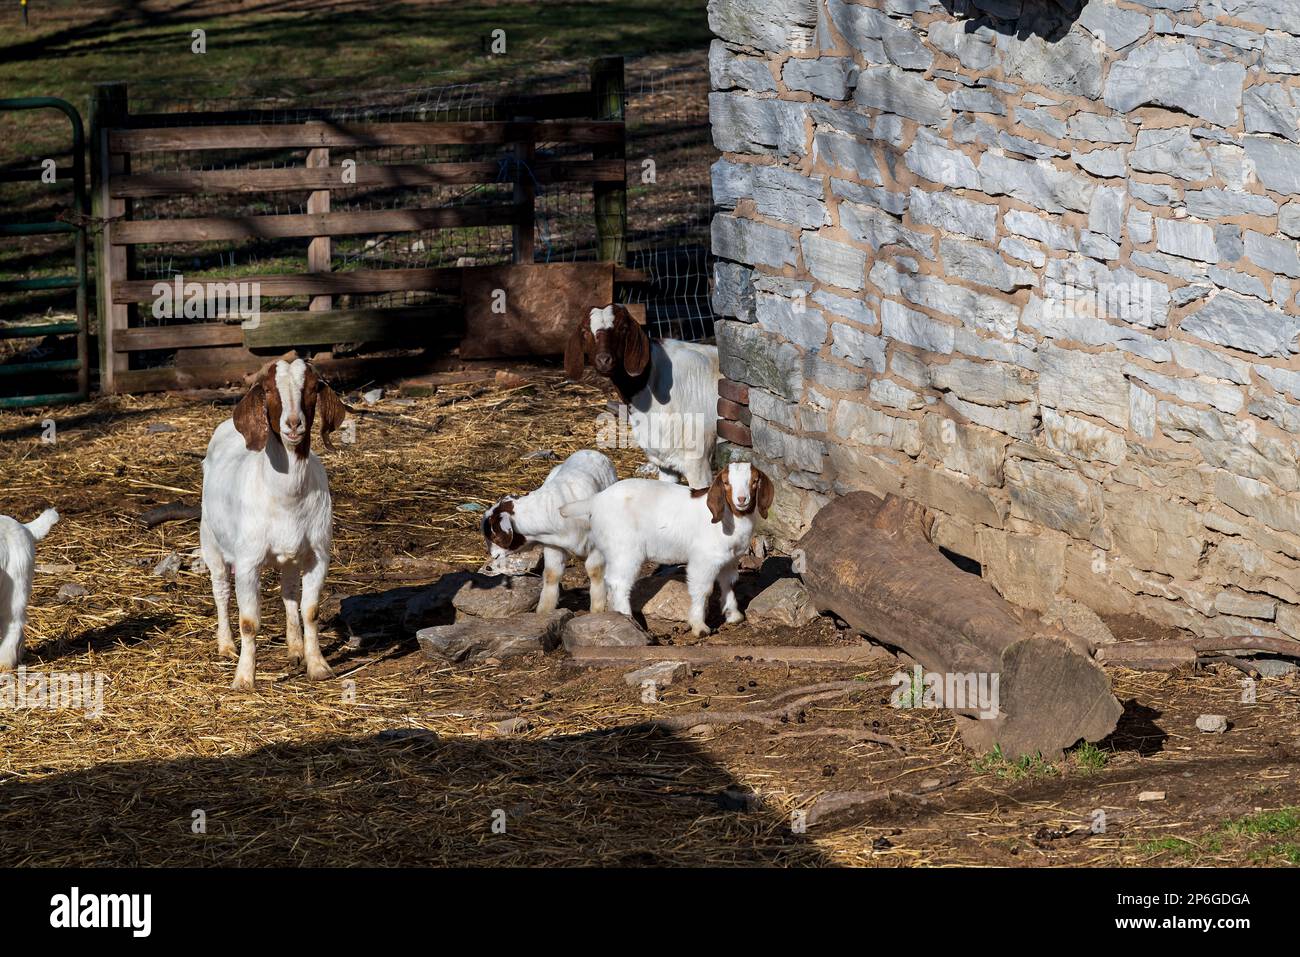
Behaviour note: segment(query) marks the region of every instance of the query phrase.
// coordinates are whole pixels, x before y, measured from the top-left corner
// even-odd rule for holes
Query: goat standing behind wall
[[[494,561],[531,543],[544,545],[543,588],[536,611],[548,613],[556,609],[560,593],[559,585],[567,555],[585,558],[589,551],[588,524],[584,518],[566,518],[561,513],[562,506],[590,498],[616,482],[617,475],[611,461],[599,451],[583,450],[573,454],[550,471],[542,486],[522,497],[505,496],[484,514],[481,527]]]
[[[54,509],[48,509],[32,522],[23,524],[7,516],[0,516],[0,671],[12,670],[22,661],[24,633],[35,563],[35,542],[42,540],[60,517]]]
[[[659,468],[661,480],[675,481],[681,476],[691,488],[707,488],[711,478],[711,460],[716,438],[719,367],[717,347],[668,339],[653,343],[625,307],[616,304],[594,310],[576,326],[565,350],[565,368],[569,379],[580,379],[586,361],[613,383],[627,409],[632,434],[650,462]]]
[[[305,658],[307,674],[313,681],[328,678],[332,673],[319,648],[317,614],[330,556],[332,507],[324,465],[310,449],[310,433],[314,416],[319,413],[321,440],[330,449],[329,434],[341,426],[347,412],[338,397],[302,359],[272,365],[236,406],[233,416],[215,429],[205,457],[200,532],[201,553],[210,571],[218,621],[218,653],[228,656],[236,653],[229,622],[230,585],[233,577],[238,608],[241,643],[233,688],[250,691],[255,685],[255,637],[260,621],[259,581],[262,568],[270,562],[280,567],[289,657],[296,663]]]

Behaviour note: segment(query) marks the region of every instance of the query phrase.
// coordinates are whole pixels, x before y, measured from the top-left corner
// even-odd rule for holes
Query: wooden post
[[[514,264],[533,264],[535,256],[535,186],[533,169],[536,144],[531,140],[515,143],[513,149],[515,171],[513,200],[521,208],[518,217],[512,228],[513,260]]]
[[[332,268],[332,239],[328,236],[321,236],[310,239],[307,256],[309,272],[330,272]],[[307,205],[308,214],[326,213],[330,211],[330,190],[316,190],[309,194]],[[330,166],[330,150],[326,148],[315,148],[308,151],[306,162],[307,168],[325,168]],[[330,311],[333,307],[333,297],[328,295],[311,296],[309,303],[309,311]]]
[[[595,183],[593,187],[598,260],[626,265],[626,245],[627,207],[626,170],[620,182]],[[625,121],[625,89],[624,62],[622,57],[604,57],[593,60],[591,66],[591,87],[595,120]],[[593,147],[593,159],[625,159],[625,144],[621,143],[615,145]]]
[[[109,395],[117,390],[116,376],[129,369],[129,354],[115,351],[115,335],[129,328],[129,305],[112,303],[114,285],[129,278],[131,255],[129,247],[111,244],[112,219],[129,216],[130,201],[111,198],[109,186],[112,176],[129,173],[129,155],[112,155],[109,150],[109,130],[126,126],[129,107],[127,84],[122,82],[95,84],[91,104],[90,149],[91,153],[92,215],[99,224],[95,232],[96,302],[100,342],[100,391]]]

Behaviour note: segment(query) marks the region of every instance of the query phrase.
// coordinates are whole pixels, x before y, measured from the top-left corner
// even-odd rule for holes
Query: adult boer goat
[[[717,347],[666,339],[653,343],[625,307],[616,304],[592,310],[575,328],[565,350],[565,368],[569,379],[579,379],[587,362],[612,382],[627,410],[632,434],[652,464],[658,467],[661,479],[672,482],[682,477],[691,488],[707,488],[711,481],[710,461],[716,438],[719,365]]]
[[[317,624],[318,606],[330,558],[332,507],[324,465],[309,447],[313,419],[319,415],[321,440],[330,449],[329,434],[343,424],[347,409],[311,366],[300,359],[291,362],[282,360],[267,369],[238,404],[231,419],[216,427],[204,459],[200,538],[201,554],[210,571],[218,621],[218,653],[235,656],[228,611],[232,577],[239,614],[240,646],[234,689],[253,690],[255,674],[255,639],[260,620],[259,580],[262,568],[270,562],[280,567],[289,657],[296,663],[304,659],[309,679],[324,680],[333,674],[320,651]]]

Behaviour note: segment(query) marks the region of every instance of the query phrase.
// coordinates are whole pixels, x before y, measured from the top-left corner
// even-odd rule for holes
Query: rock
[[[1300,667],[1295,661],[1277,658],[1253,658],[1250,663],[1263,677],[1283,677],[1295,673]]]
[[[817,5],[809,0],[712,0],[707,4],[709,26],[715,35],[733,43],[773,52],[790,50],[795,41],[796,34],[806,40],[817,21]]]
[[[1116,639],[1111,631],[1096,613],[1085,605],[1072,599],[1058,598],[1051,604],[1043,615],[1044,622],[1049,624],[1058,623],[1067,630],[1083,638],[1094,646],[1113,643]]]
[[[623,676],[626,684],[633,687],[641,687],[648,681],[652,681],[658,689],[672,684],[676,681],[684,680],[689,676],[690,668],[687,662],[677,661],[659,661],[628,673]]]
[[[1209,714],[1203,714],[1198,716],[1195,723],[1198,730],[1205,733],[1222,733],[1228,731],[1228,723],[1226,718],[1221,715]]]
[[[496,723],[493,726],[494,731],[499,734],[506,735],[511,735],[523,733],[531,728],[531,722],[527,719],[523,717],[513,717]]]
[[[367,405],[372,406],[376,404],[383,398],[384,392],[383,388],[376,388],[363,393],[361,396],[362,401]]]
[[[690,598],[686,582],[678,578],[663,579],[652,578],[643,580],[634,588],[633,607],[639,606],[644,618],[670,622],[685,623],[689,618]],[[644,600],[640,597],[652,589],[651,593]]]
[[[1242,64],[1230,59],[1215,61],[1203,59],[1192,45],[1185,41],[1162,41],[1151,42],[1135,48],[1127,57],[1111,66],[1105,86],[1104,103],[1118,112],[1128,113],[1143,105],[1154,105],[1179,109],[1223,127],[1234,127],[1240,113],[1246,70]]]
[[[466,502],[457,506],[456,510],[461,512],[476,513],[486,511],[486,506],[480,503],[474,502]]]
[[[750,265],[765,265],[776,269],[795,264],[798,254],[794,236],[790,233],[777,227],[738,217],[721,211],[712,219],[711,232],[712,249],[718,257]]]
[[[1210,226],[1185,220],[1167,219],[1156,219],[1157,249],[1168,254],[1208,263],[1217,263],[1221,258],[1215,242],[1214,231]]]
[[[175,578],[182,565],[182,560],[179,554],[175,552],[171,552],[155,565],[151,573],[156,577],[167,578]]]
[[[1285,195],[1300,193],[1300,146],[1268,135],[1253,135],[1244,137],[1244,145],[1247,155],[1253,164],[1259,180],[1266,188]]]
[[[456,663],[479,661],[489,658],[502,659],[518,655],[550,650],[558,645],[560,634],[573,615],[569,610],[560,609],[548,614],[527,613],[504,619],[467,618],[451,624],[420,629],[416,635],[423,653],[430,658],[449,660]]]
[[[805,262],[810,273],[817,279],[830,285],[855,291],[863,288],[867,255],[866,251],[825,238],[819,234],[805,233],[801,240]]]
[[[1144,791],[1139,793],[1138,798],[1138,802],[1143,802],[1164,801],[1166,797],[1166,791]]]
[[[1060,213],[1070,210],[1086,212],[1091,204],[1095,187],[1088,179],[1053,168],[1045,168],[1032,161],[1022,161],[986,152],[981,159],[979,170],[982,190],[992,195],[1010,195],[1046,212]]]
[[[770,585],[752,599],[745,610],[747,618],[758,621],[773,621],[787,626],[796,627],[809,623],[820,616],[810,603],[808,593],[798,578],[782,578]]]
[[[1202,146],[1192,137],[1189,128],[1171,128],[1167,129],[1145,129],[1138,133],[1136,144],[1128,158],[1130,166],[1135,170],[1164,174],[1191,181],[1205,180],[1212,174],[1212,162]],[[1134,195],[1150,202],[1148,197],[1134,190]],[[1162,189],[1156,184],[1156,191]]]
[[[535,609],[540,598],[542,587],[540,578],[528,577],[484,576],[475,574],[455,592],[452,603],[458,612],[481,618],[502,619]]]
[[[631,619],[616,612],[603,612],[574,617],[567,621],[562,634],[563,644],[567,651],[579,647],[640,647],[650,644],[649,636]]]
[[[77,598],[84,597],[89,594],[88,590],[82,585],[75,583],[66,583],[59,588],[56,598],[65,603]]]
[[[782,156],[793,157],[803,153],[805,134],[805,104],[779,99],[761,99],[741,91],[709,93],[709,113],[714,144],[722,152],[753,154],[769,154],[774,147]]]
[[[997,220],[998,207],[992,204],[975,202],[941,191],[932,192],[913,187],[909,192],[912,223],[920,225],[938,226],[950,232],[962,234],[975,239],[992,240],[997,236]]]
[[[522,456],[520,460],[525,461],[535,460],[550,461],[556,460],[559,456],[552,450],[548,449],[538,449],[530,452]]]
[[[179,431],[176,427],[164,422],[149,423],[146,429],[147,434],[152,434],[169,433]]]
[[[498,575],[510,577],[529,575],[540,570],[544,560],[543,546],[535,545],[520,550],[506,553],[495,560],[490,559],[477,570],[479,575]]]
[[[853,100],[859,106],[907,117],[927,127],[941,127],[947,123],[951,116],[945,93],[933,82],[891,66],[868,66],[860,72]],[[872,13],[868,8],[855,5],[851,9]]]
[[[1183,318],[1180,324],[1182,330],[1203,340],[1263,356],[1285,357],[1296,351],[1295,340],[1300,328],[1300,320],[1258,300],[1227,291],[1221,291],[1195,312]]]

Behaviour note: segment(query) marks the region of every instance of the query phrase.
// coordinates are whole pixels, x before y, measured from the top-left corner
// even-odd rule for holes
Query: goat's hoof
[[[746,616],[743,612],[737,611],[727,613],[725,620],[729,624],[736,624],[744,621]]]
[[[220,638],[219,636],[217,646],[218,655],[224,657],[238,657],[238,650],[234,641],[230,638]]]
[[[310,680],[315,681],[323,681],[333,678],[333,672],[330,666],[323,660],[318,660],[320,661],[308,663],[307,668],[307,675]]]
[[[304,661],[304,652],[301,645],[296,646],[291,644],[287,649],[287,654],[290,664],[294,666],[301,666]]]
[[[231,685],[232,689],[238,691],[253,691],[255,687],[254,675],[252,672],[246,673],[242,672],[237,672],[234,680]]]
[[[691,634],[696,637],[703,637],[708,635],[711,633],[711,629],[706,625],[691,625]]]

